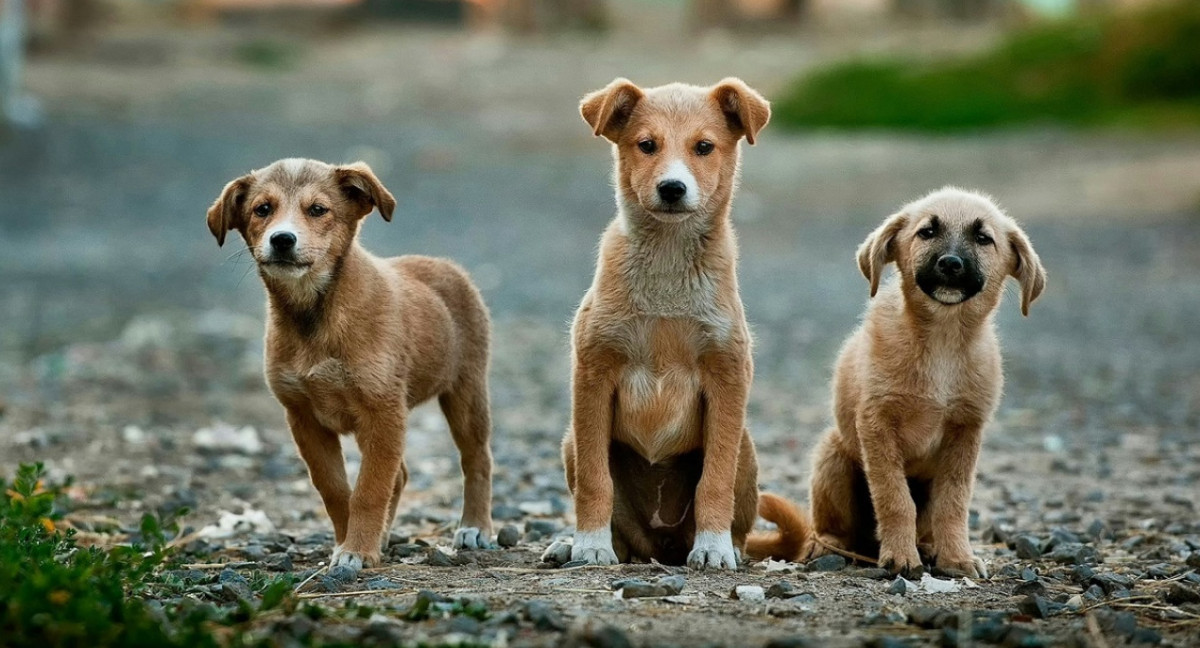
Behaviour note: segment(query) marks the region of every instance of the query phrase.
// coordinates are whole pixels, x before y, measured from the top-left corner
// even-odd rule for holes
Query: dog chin
[[[278,279],[284,279],[297,280],[307,275],[311,268],[311,264],[279,263],[262,263],[261,267],[264,273]]]
[[[962,289],[945,287],[937,287],[928,293],[934,300],[944,305],[955,305],[960,304],[968,300],[972,295]]]
[[[695,213],[694,210],[662,210],[648,209],[647,212],[657,221],[665,223],[679,223],[685,221]]]

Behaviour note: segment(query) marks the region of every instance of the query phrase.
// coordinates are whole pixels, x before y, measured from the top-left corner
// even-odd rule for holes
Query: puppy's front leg
[[[318,422],[305,404],[288,404],[286,408],[286,418],[300,455],[307,467],[310,478],[321,497],[334,526],[335,541],[339,546],[345,539],[348,525],[350,492],[340,440],[336,433],[325,428]]]
[[[751,370],[747,359],[738,353],[720,353],[700,360],[705,372],[702,380],[705,408],[704,414],[703,469],[696,491],[695,504],[697,530],[692,549],[688,556],[688,566],[696,569],[713,568],[737,569],[737,557],[732,543],[731,528],[734,518],[736,474],[742,437],[745,433],[745,413]]]
[[[937,460],[940,470],[932,479],[930,495],[930,519],[937,567],[977,577],[988,575],[981,560],[974,556],[970,546],[968,530],[969,507],[973,489],[975,472],[981,441],[982,421],[974,420],[967,422],[954,421],[947,425],[943,437],[944,441]]]
[[[922,564],[917,547],[916,522],[917,510],[908,486],[905,470],[905,460],[899,443],[905,434],[902,424],[909,424],[886,410],[895,408],[886,404],[874,409],[869,409],[859,414],[857,425],[863,460],[863,466],[877,523],[877,533],[880,544],[879,565],[891,571],[913,576],[922,571]]]
[[[403,461],[406,412],[401,405],[386,409],[374,411],[360,419],[356,438],[362,453],[362,464],[355,487],[350,497],[350,512],[348,530],[344,542],[335,549],[331,566],[347,566],[356,570],[379,562],[382,537],[390,521],[386,518]]]
[[[613,400],[615,387],[612,369],[607,366],[586,366],[577,357],[572,386],[573,390],[572,431],[574,439],[574,451],[575,485],[573,494],[577,520],[577,527],[571,552],[572,561],[580,560],[599,565],[615,565],[618,561],[612,545],[611,521],[613,512],[613,484],[609,464],[612,429]]]

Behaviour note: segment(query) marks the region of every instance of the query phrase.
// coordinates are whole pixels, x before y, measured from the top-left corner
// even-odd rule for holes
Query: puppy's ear
[[[250,186],[251,176],[245,175],[230,182],[225,186],[222,192],[207,212],[207,225],[220,246],[222,247],[228,231],[242,227],[245,223],[244,203]]]
[[[710,94],[720,107],[732,132],[739,136],[744,136],[749,144],[755,144],[758,132],[768,123],[771,113],[769,102],[760,94],[751,88],[738,78],[730,77],[718,83]]]
[[[580,112],[585,122],[592,127],[594,136],[603,136],[611,141],[615,142],[621,131],[627,124],[637,103],[645,96],[635,84],[624,78],[617,78],[604,88],[587,94],[580,103]]]
[[[1038,256],[1024,232],[1018,228],[1009,233],[1008,239],[1014,255],[1014,261],[1010,274],[1018,280],[1021,288],[1021,311],[1024,316],[1028,316],[1030,305],[1043,292],[1046,282],[1046,272]]]
[[[857,259],[860,270],[870,283],[870,296],[874,297],[877,293],[881,277],[884,269],[887,264],[895,260],[894,247],[894,240],[899,231],[908,223],[907,213],[901,212],[891,216],[867,237],[859,247],[857,253]]]
[[[384,220],[390,222],[396,205],[396,200],[384,186],[366,163],[361,161],[341,166],[334,169],[336,181],[346,195],[360,206],[359,218],[368,215],[372,210],[377,208]]]

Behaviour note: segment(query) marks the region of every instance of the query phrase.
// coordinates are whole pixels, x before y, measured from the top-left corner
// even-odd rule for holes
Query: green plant
[[[1040,26],[1014,34],[989,51],[963,59],[926,65],[891,59],[840,63],[802,78],[774,105],[780,122],[795,127],[878,128],[947,131],[1045,121],[1076,125],[1119,123],[1150,124],[1200,124],[1200,46],[1200,2],[1179,2],[1132,14],[1092,16]]]
[[[173,590],[173,583],[158,578],[170,559],[167,534],[179,532],[174,522],[147,515],[141,519],[139,543],[105,548],[79,546],[74,529],[62,530],[62,486],[45,484],[43,465],[22,465],[12,483],[0,482],[5,497],[0,505],[0,635],[5,645],[58,647],[254,645],[252,640],[239,634],[239,624],[247,623],[258,613],[293,602],[291,578],[260,580],[262,602],[255,608],[245,601],[226,611],[186,599],[167,605],[150,604],[148,598],[159,590]]]

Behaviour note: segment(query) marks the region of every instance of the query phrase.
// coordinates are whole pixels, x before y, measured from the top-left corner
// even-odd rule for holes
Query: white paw
[[[360,571],[364,566],[366,559],[362,554],[346,551],[339,545],[334,547],[331,557],[330,568],[342,566],[347,567],[356,572]]]
[[[487,549],[492,548],[488,534],[475,527],[461,527],[455,533],[453,541],[453,548],[458,549],[474,550],[477,549]]]
[[[571,550],[571,561],[584,561],[590,564],[601,565],[616,565],[618,561],[612,546],[611,531],[608,527],[593,531],[576,531]]]
[[[736,570],[738,566],[737,558],[729,531],[720,532],[702,531],[696,534],[692,551],[688,555],[687,563],[689,567],[696,569],[725,569]]]

